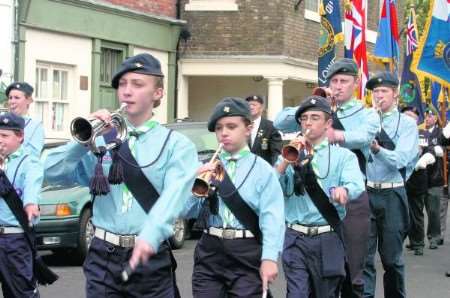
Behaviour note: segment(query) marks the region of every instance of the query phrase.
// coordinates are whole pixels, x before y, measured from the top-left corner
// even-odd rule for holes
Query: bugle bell
[[[214,165],[214,171],[207,171],[202,173],[195,179],[194,184],[192,188],[192,194],[197,197],[208,197],[210,193],[212,187],[211,185],[214,179],[215,180],[219,181],[223,180],[224,174],[224,170],[221,164],[220,160],[217,159],[218,155],[223,148],[223,144],[220,144],[219,147],[214,154],[211,159],[208,163]]]
[[[307,150],[312,152],[312,147],[308,145],[309,144],[304,145],[301,143],[295,141],[295,139],[288,144],[282,147],[282,149],[281,154],[284,160],[289,163],[294,163],[298,161],[300,155],[300,151],[306,148]],[[308,129],[307,129],[304,134],[305,136],[309,134],[310,130]]]
[[[87,119],[82,117],[78,117],[72,120],[70,127],[70,131],[72,136],[74,140],[81,144],[85,145],[89,145],[93,152],[98,152],[99,150],[95,143],[95,139],[99,136],[103,135],[105,131],[111,128],[115,128],[117,131],[117,138],[123,142],[127,136],[127,127],[125,119],[122,115],[128,105],[124,102],[119,109],[111,113],[111,121],[108,123],[98,119]],[[116,143],[110,143],[105,146],[106,150],[113,149],[116,145]]]

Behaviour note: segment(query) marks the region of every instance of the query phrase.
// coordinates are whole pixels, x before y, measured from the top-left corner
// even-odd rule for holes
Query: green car
[[[38,249],[47,250],[51,250],[56,253],[70,255],[71,260],[77,261],[81,263],[85,258],[94,230],[91,221],[92,211],[91,196],[87,187],[76,185],[68,186],[51,185],[44,181],[42,191],[42,196],[40,204],[41,216],[40,221],[35,228],[36,232]],[[200,160],[204,160],[210,158],[217,147],[217,142],[214,134],[208,131],[204,122],[180,122],[166,125],[167,127],[183,134],[193,141],[197,148]],[[179,219],[174,224],[174,234],[170,241],[173,248],[181,248],[186,238],[189,234],[189,225],[185,220]],[[48,150],[67,143],[68,139],[46,139],[45,146],[41,158],[43,162],[48,154]]]

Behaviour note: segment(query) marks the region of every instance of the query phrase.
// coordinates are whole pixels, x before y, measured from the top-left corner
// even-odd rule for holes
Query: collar
[[[149,119],[141,125],[137,127],[135,127],[130,123],[127,120],[127,126],[129,127],[128,132],[129,135],[135,134],[139,135],[147,133],[149,131],[158,125],[158,122],[154,120]]]
[[[259,129],[259,126],[261,122],[262,117],[261,116],[257,118],[258,119],[253,120],[252,124],[254,125],[253,128],[254,129],[256,130]]]
[[[391,109],[388,111],[384,113],[382,113],[382,118],[384,119],[396,114],[397,111],[398,113],[396,105],[393,105]]]
[[[328,143],[329,143],[327,138],[324,138],[321,143],[317,144],[313,146],[314,151],[317,152],[323,149],[328,147]]]
[[[358,104],[358,101],[356,99],[352,98],[351,99],[347,101],[339,107],[339,110],[342,111],[348,110],[352,108]]]
[[[230,152],[223,151],[220,155],[221,158],[228,161],[233,160],[238,160],[250,154],[250,150],[248,146],[245,146],[238,152],[234,154],[228,153]]]
[[[23,153],[23,151],[22,146],[20,147],[15,151],[9,155],[6,159],[6,163],[8,163],[12,160],[22,155]]]

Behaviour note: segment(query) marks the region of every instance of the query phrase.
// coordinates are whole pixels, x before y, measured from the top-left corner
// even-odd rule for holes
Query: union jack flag
[[[415,24],[415,14],[413,9],[411,9],[410,12],[408,19],[406,31],[406,41],[407,45],[406,50],[406,55],[408,56],[410,55],[417,49],[418,45],[417,36],[417,32]]]
[[[366,45],[366,22],[367,0],[348,0],[345,4],[345,17],[344,24],[345,46],[345,57],[354,59],[360,70],[360,86],[358,91],[357,98],[361,99],[365,99],[364,92],[366,83],[368,79],[368,69]]]

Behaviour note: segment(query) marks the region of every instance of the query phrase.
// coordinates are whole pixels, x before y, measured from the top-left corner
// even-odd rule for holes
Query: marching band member
[[[330,105],[325,98],[318,96],[311,96],[304,100],[295,113],[295,118],[302,128],[303,136],[294,141],[304,147],[309,145],[313,147],[313,153],[306,153],[300,148],[300,159],[293,164],[280,156],[276,169],[280,174],[280,180],[285,196],[285,207],[287,227],[282,258],[287,284],[287,297],[339,297],[342,283],[345,277],[345,263],[346,259],[342,231],[342,221],[346,214],[345,205],[348,201],[358,198],[364,190],[364,183],[363,176],[358,167],[358,161],[355,155],[348,149],[331,145],[327,138],[327,131],[331,128],[332,122]],[[309,159],[306,164],[301,161]]]
[[[204,221],[204,232],[196,247],[194,254],[194,267],[192,279],[193,297],[198,298],[223,297],[223,295],[235,297],[264,297],[268,292],[268,284],[276,279],[278,274],[277,261],[282,250],[284,226],[284,209],[283,194],[274,169],[263,159],[250,152],[247,142],[252,130],[249,105],[246,101],[238,98],[225,98],[216,105],[208,122],[208,130],[216,133],[219,143],[223,144],[223,150],[218,156],[224,168],[224,178],[217,182],[217,193],[212,193],[205,199],[192,198],[186,209],[202,206],[201,217]],[[211,162],[200,167],[198,173],[200,174],[219,170]]]
[[[150,54],[140,54],[124,60],[112,80],[112,87],[116,89],[119,102],[126,105],[126,119],[129,134],[127,141],[120,145],[118,154],[108,152],[102,156],[95,155],[86,147],[74,142],[55,150],[49,154],[45,168],[49,182],[65,185],[76,182],[87,186],[95,171],[95,179],[105,171],[111,170],[118,157],[122,162],[124,183],[110,186],[110,192],[97,194],[94,203],[92,221],[95,227],[95,236],[92,241],[84,266],[84,273],[86,277],[86,297],[179,297],[175,282],[173,267],[174,260],[166,240],[173,234],[173,223],[180,213],[190,193],[194,179],[198,160],[195,147],[185,136],[169,130],[152,119],[153,109],[159,105],[163,94],[163,75],[159,61]],[[100,110],[90,116],[110,124],[111,114],[105,110]],[[130,276],[127,284],[117,280],[128,264],[135,274]],[[110,135],[108,131],[103,138],[98,138],[96,143],[100,147]]]
[[[30,105],[33,101],[32,95],[34,90],[32,86],[25,82],[14,82],[7,87],[5,93],[8,99],[8,105],[9,111],[23,117],[25,121],[24,138],[22,148],[35,155],[40,156],[44,143],[44,129],[42,123],[39,121],[34,120],[28,116],[28,113]]]
[[[396,101],[398,96],[398,79],[392,74],[388,72],[382,72],[375,75],[367,82],[366,88],[373,91],[373,98],[381,113],[382,128],[372,143],[367,170],[367,188],[371,210],[371,230],[369,240],[369,251],[364,272],[364,297],[375,297],[375,290],[376,272],[374,260],[377,246],[385,272],[383,279],[385,297],[406,297],[404,278],[403,242],[408,230],[409,224],[408,203],[404,183],[410,175],[418,155],[418,131],[415,123],[411,118],[400,113],[397,109]]]
[[[2,158],[3,171],[14,188],[12,191],[17,193],[27,217],[27,221],[35,224],[39,216],[38,204],[40,199],[40,192],[43,179],[43,169],[42,165],[37,157],[25,151],[23,146],[25,121],[22,117],[11,113],[0,114],[0,154]],[[1,180],[0,187],[2,194],[0,201],[0,280],[3,295],[8,298],[23,297],[39,297],[39,293],[33,264],[34,256],[33,250],[15,213],[6,202],[3,193],[5,185]]]

